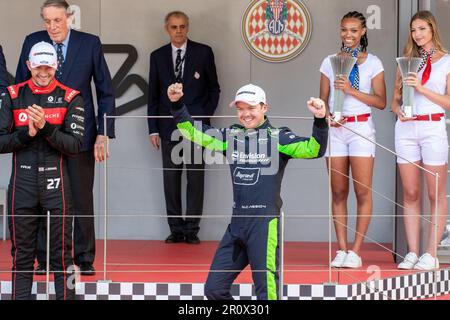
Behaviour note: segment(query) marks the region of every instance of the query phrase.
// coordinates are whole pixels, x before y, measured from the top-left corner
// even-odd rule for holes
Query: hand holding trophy
[[[348,78],[354,66],[358,59],[347,54],[339,54],[334,56],[330,57],[331,64],[333,72],[334,78],[336,79],[344,77]],[[345,96],[345,94],[342,90],[334,89],[333,115],[333,121],[340,121],[342,118],[342,112]]]
[[[420,64],[422,60],[420,58],[412,57],[413,58],[405,57],[400,57],[396,59],[403,79],[404,80],[409,77],[411,73],[417,74],[419,70]],[[414,114],[414,87],[407,85],[404,82],[402,92],[402,98],[403,102],[402,106],[402,110],[406,118],[412,118]]]

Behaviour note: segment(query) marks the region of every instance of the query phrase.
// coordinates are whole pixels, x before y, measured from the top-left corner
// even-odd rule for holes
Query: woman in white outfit
[[[450,57],[443,47],[435,19],[430,11],[420,11],[412,17],[410,24],[410,32],[404,54],[407,57],[422,57],[422,62],[419,74],[412,74],[402,81],[400,71],[397,71],[397,80],[391,109],[399,116],[395,129],[395,147],[399,156],[397,160],[403,187],[404,222],[409,252],[403,261],[398,265],[398,269],[409,269],[430,270],[440,267],[436,254],[438,242],[443,234],[446,222],[447,212],[446,186],[448,155],[448,146],[445,117],[445,109],[450,109]],[[408,161],[422,166],[432,172],[439,174],[438,194],[436,196],[435,187],[436,181],[434,175],[425,174],[431,213],[422,219],[421,215],[421,170]],[[415,87],[413,118],[406,118],[402,110],[402,85],[409,85]],[[425,253],[419,258],[420,240],[420,226],[422,220],[427,221],[428,225],[428,237],[426,241]],[[438,206],[438,216],[435,210],[436,198]],[[438,223],[437,234],[435,227]]]
[[[375,129],[371,114],[371,108],[384,109],[386,105],[386,92],[383,66],[380,60],[374,55],[367,52],[368,41],[366,23],[366,19],[363,14],[354,11],[346,14],[341,20],[340,33],[342,44],[341,52],[351,53],[353,57],[357,57],[357,63],[353,69],[349,79],[343,78],[334,79],[332,68],[329,56],[323,60],[321,67],[320,98],[328,103],[328,109],[333,115],[334,88],[344,91],[345,97],[342,113],[343,117],[339,122],[331,121],[330,136],[330,143],[326,154],[327,160],[327,165],[331,164],[332,213],[339,249],[335,258],[331,263],[332,267],[358,268],[362,266],[362,260],[360,256],[360,249],[370,222],[372,211],[372,181],[375,150],[375,145],[344,127],[349,128],[375,142]],[[357,202],[357,223],[354,243],[350,248],[347,239],[347,200],[349,192],[349,175],[350,169],[354,180],[353,185]]]

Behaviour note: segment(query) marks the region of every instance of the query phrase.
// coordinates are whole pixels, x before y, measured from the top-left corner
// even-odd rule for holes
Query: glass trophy
[[[410,58],[408,57],[400,57],[396,59],[403,79],[409,76],[410,73],[418,73],[419,69],[422,59],[415,57]],[[402,110],[406,118],[412,118],[414,114],[414,87],[403,85],[402,94],[403,99],[403,103]]]
[[[351,56],[347,54],[338,54],[338,55],[330,57],[334,78],[337,79],[344,77],[348,78],[356,62],[357,62],[357,58]],[[342,118],[342,112],[345,95],[343,91],[341,90],[334,89],[334,94],[333,113],[334,121],[340,121]]]

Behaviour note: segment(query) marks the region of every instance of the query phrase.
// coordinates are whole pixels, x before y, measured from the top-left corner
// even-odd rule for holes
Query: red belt
[[[372,114],[368,113],[366,114],[362,114],[354,116],[343,116],[344,119],[348,122],[364,122],[368,121],[368,120],[371,115]]]
[[[417,115],[414,115],[415,120],[418,121],[440,121],[445,115],[445,113],[437,113],[433,114]]]

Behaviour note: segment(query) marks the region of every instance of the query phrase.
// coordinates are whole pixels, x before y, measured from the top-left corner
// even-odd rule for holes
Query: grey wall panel
[[[450,50],[450,35],[448,31],[450,28],[450,21],[448,17],[450,13],[450,2],[446,0],[436,0],[432,2],[431,8],[436,18],[440,31],[442,39],[447,50]]]
[[[220,1],[188,0],[155,1],[135,0],[130,5],[118,0],[99,0],[95,1],[71,1],[81,7],[81,30],[98,34],[105,45],[128,44],[136,49],[138,56],[136,63],[130,66],[129,74],[136,74],[148,82],[149,55],[151,51],[168,42],[163,26],[163,18],[168,11],[179,9],[186,11],[191,18],[190,39],[208,44],[213,48],[222,91],[217,115],[233,115],[235,111],[227,107],[238,87],[250,81],[265,87],[271,105],[269,115],[309,116],[304,103],[311,96],[317,96],[319,91],[319,69],[322,58],[340,49],[339,28],[340,18],[349,10],[359,10],[367,15],[368,7],[374,5],[380,8],[380,29],[369,29],[369,50],[380,58],[385,66],[389,102],[391,98],[395,70],[397,13],[396,1],[321,0],[305,2],[312,15],[313,32],[310,44],[298,57],[286,63],[276,64],[264,62],[251,55],[241,39],[241,17],[249,1],[236,0]],[[148,140],[146,119],[119,119],[117,123],[117,139],[111,142],[111,157],[109,163],[109,208],[111,215],[123,215],[124,217],[110,217],[108,224],[108,238],[163,239],[168,233],[166,218],[145,217],[145,215],[165,215],[160,153],[152,149]],[[328,220],[322,217],[328,215],[328,179],[324,159],[310,161],[293,160],[286,170],[282,191],[284,202],[283,210],[289,218],[286,233],[286,240],[323,241],[328,240]],[[228,219],[216,216],[231,215],[232,193],[230,177],[227,167],[215,165],[209,167],[206,174],[205,213],[215,217],[202,219],[200,239],[220,239]],[[7,57],[8,69],[14,71],[23,38],[27,33],[41,28],[39,1],[30,0],[17,3],[0,4],[1,12],[13,12],[0,22],[0,34]],[[375,166],[374,189],[391,199],[395,194],[395,158],[379,148]],[[386,110],[373,112],[377,130],[377,141],[389,148],[393,148],[394,116]],[[392,242],[392,219],[374,217],[367,236],[379,241]],[[98,236],[103,236],[103,167],[98,164],[95,188]],[[312,121],[276,120],[274,124],[288,126],[300,134],[310,135]],[[106,57],[113,77],[129,56],[124,53],[107,53]],[[393,206],[387,201],[374,194],[374,211],[376,215],[393,213]],[[116,102],[120,106],[141,96],[144,92],[133,84]],[[6,186],[9,178],[9,156],[0,156],[0,186]],[[146,105],[141,105],[126,115],[146,115]],[[215,126],[229,126],[234,120],[230,119],[212,120]],[[354,193],[349,196],[349,215],[355,215]],[[19,27],[8,32],[6,26],[14,25],[18,18],[22,20]],[[355,220],[351,217],[349,225],[354,226]],[[37,13],[28,18],[29,12]]]

